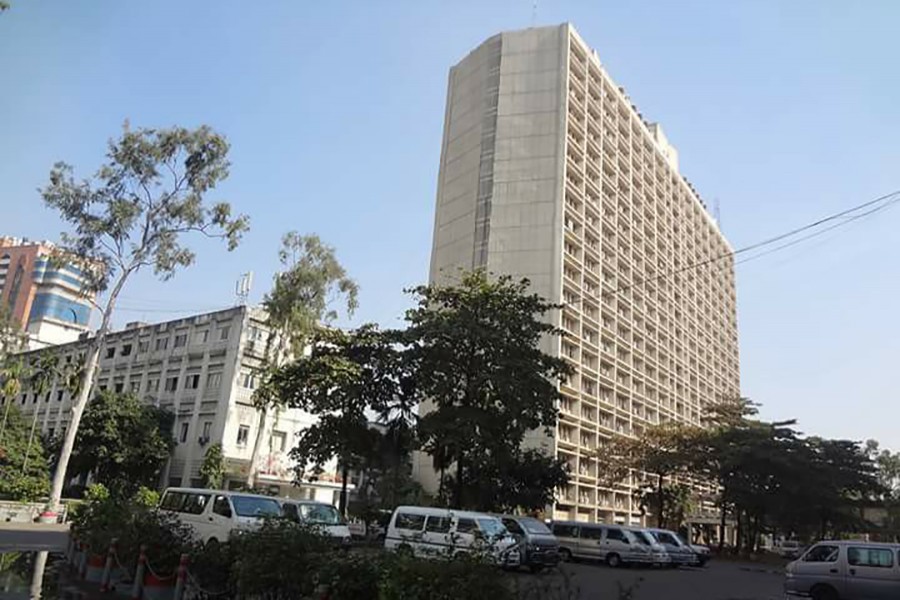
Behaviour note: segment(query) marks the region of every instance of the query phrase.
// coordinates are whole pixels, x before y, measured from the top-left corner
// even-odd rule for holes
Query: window
[[[174,348],[178,348],[182,347],[186,345],[187,338],[187,334],[177,334],[174,339]]]
[[[237,446],[246,446],[248,442],[249,434],[249,426],[245,425],[240,425],[237,435]]]
[[[254,517],[281,516],[282,512],[280,504],[276,500],[269,498],[262,498],[251,496],[244,496],[236,495],[231,497],[231,501],[238,516]]]
[[[581,538],[591,540],[600,540],[602,537],[603,529],[599,527],[595,527],[583,526],[581,529]]]
[[[166,380],[164,390],[168,392],[176,391],[178,386],[178,377],[168,377]]]
[[[425,525],[425,531],[435,533],[448,533],[450,530],[450,517],[432,516],[428,516]]]
[[[513,534],[524,535],[524,531],[515,519],[507,518],[503,518],[502,522],[509,532]]]
[[[298,512],[296,504],[285,503],[282,508],[285,517],[295,522],[300,522],[300,516]]]
[[[189,423],[181,423],[181,431],[179,439],[180,442],[183,443],[187,441],[188,434],[189,428]]]
[[[141,381],[138,380],[130,382],[130,384],[129,389],[131,393],[138,393],[140,390],[140,382]]]
[[[219,331],[219,340],[222,341],[227,340],[230,332],[230,327],[225,326],[227,327],[220,328]]]
[[[578,526],[574,525],[562,524],[553,524],[553,532],[557,537],[574,538],[578,538]]]
[[[670,534],[666,532],[654,532],[653,536],[654,535],[658,541],[662,544],[667,544],[676,546],[680,546],[677,540]]]
[[[60,402],[63,400],[64,392],[63,390],[59,390],[58,392],[57,390],[57,401]]]
[[[893,567],[893,552],[889,549],[885,548],[861,547],[849,547],[847,556],[848,564],[852,566],[859,566],[881,568],[889,568]]]
[[[115,347],[110,347],[106,349],[106,358],[109,359],[114,358],[115,354]]]
[[[187,494],[183,505],[181,511],[190,514],[202,514],[208,501],[210,496],[207,494]]]
[[[470,518],[459,518],[457,523],[456,532],[459,533],[471,533],[477,530],[477,526],[474,520]]]
[[[215,498],[212,510],[216,514],[228,518],[232,517],[232,512],[230,504],[227,497],[223,495],[217,495]]]
[[[245,373],[243,376],[243,380],[242,384],[244,388],[251,389],[256,389],[256,379],[254,373]]]
[[[208,390],[216,390],[220,389],[221,385],[222,377],[222,373],[210,373],[207,375],[206,388]]]
[[[395,524],[396,528],[409,530],[420,531],[422,530],[425,520],[425,516],[407,513],[399,513],[396,518]]]
[[[159,387],[159,378],[147,379],[146,390],[148,392],[154,392],[158,391]]]
[[[195,333],[193,344],[202,344],[207,343],[209,335],[209,330],[204,330]]]
[[[202,432],[202,437],[209,439],[210,437],[212,422],[206,421],[208,422],[204,422]]]
[[[270,451],[277,451],[282,452],[285,450],[286,442],[286,433],[281,431],[273,431],[270,440]]]
[[[607,528],[607,533],[606,540],[619,541],[625,543],[629,543],[627,538],[622,530],[617,528]]]
[[[158,351],[166,350],[168,346],[168,338],[157,338],[155,346],[155,350]]]
[[[51,427],[49,427],[47,432],[49,438],[53,438],[54,436],[55,428]]]
[[[36,393],[34,393],[32,403],[35,404],[37,403],[39,399],[39,395]]]
[[[124,390],[124,382],[120,381],[114,383],[114,392],[118,394],[123,392]]]
[[[186,379],[185,386],[186,389],[196,389],[199,387],[200,375],[198,374],[189,374]]]
[[[138,353],[141,354],[148,352],[149,348],[149,340],[141,340],[143,341],[139,341],[138,348]]]
[[[130,356],[132,351],[132,344],[124,344],[121,351],[121,356]]]
[[[44,400],[45,400],[45,403],[49,403],[51,398],[51,392],[46,392]]]
[[[803,558],[803,562],[836,562],[838,558],[839,548],[833,545],[826,545],[818,545],[809,550]]]
[[[160,504],[160,508],[173,511],[180,511],[187,494],[180,492],[169,491],[165,495]],[[171,479],[169,485],[173,485]],[[174,485],[178,485],[177,481]]]

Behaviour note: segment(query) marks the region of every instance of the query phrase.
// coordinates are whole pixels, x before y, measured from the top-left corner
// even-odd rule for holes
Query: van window
[[[404,529],[408,530],[421,531],[425,521],[425,516],[407,513],[399,513],[396,518],[395,527],[399,529]]]
[[[173,511],[180,511],[186,495],[182,492],[168,491],[162,499],[160,506],[163,509]]]
[[[666,532],[654,532],[654,536],[659,542],[663,544],[667,544],[677,546],[681,546],[677,538],[671,534]]]
[[[477,529],[474,519],[468,518],[459,518],[457,522],[456,533],[471,533]]]
[[[878,548],[848,547],[848,563],[853,566],[858,566],[888,568],[893,567],[893,554],[891,550]]]
[[[608,528],[607,531],[607,540],[619,541],[624,543],[628,543],[628,539],[625,534],[623,530],[616,528]]]
[[[212,509],[214,513],[224,517],[230,518],[232,515],[232,511],[228,501],[227,496],[219,495],[215,497]]]
[[[551,534],[550,529],[541,521],[534,518],[527,517],[518,519],[517,523],[530,533],[537,534]]]
[[[180,512],[191,514],[202,514],[210,497],[210,494],[187,494],[184,504]]]
[[[231,498],[235,511],[238,516],[249,517],[276,517],[281,515],[281,507],[274,499],[249,496],[236,495]]]
[[[282,506],[283,515],[288,518],[296,522],[300,522],[300,519],[296,505],[289,503],[287,503]]]
[[[428,516],[425,525],[425,531],[437,533],[447,533],[450,529],[450,517],[432,516]]]
[[[497,536],[501,536],[507,533],[505,528],[498,518],[479,518],[476,519],[480,530],[490,537]]]
[[[839,550],[837,546],[831,545],[817,545],[810,550],[803,558],[803,562],[836,562],[838,557]]]
[[[338,525],[343,524],[343,520],[337,509],[330,505],[326,504],[299,504],[300,518],[304,521],[318,524],[329,525]]]
[[[573,538],[578,537],[578,526],[574,525],[564,524],[560,524],[554,523],[552,527],[554,535],[558,537]]]
[[[581,538],[583,539],[598,540],[602,539],[603,528],[597,527],[591,527],[585,526],[581,528]]]
[[[507,518],[501,520],[509,532],[519,535],[524,535],[524,531],[515,519]]]

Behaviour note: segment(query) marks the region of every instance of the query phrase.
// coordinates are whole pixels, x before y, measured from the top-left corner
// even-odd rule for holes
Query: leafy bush
[[[229,546],[237,559],[233,566],[233,583],[239,596],[258,598],[270,600],[302,598],[313,593],[318,583],[317,574],[330,559],[330,541],[314,529],[287,519],[270,519],[265,521],[260,529],[232,537]]]
[[[462,598],[489,598],[493,600],[513,600],[514,594],[507,577],[502,576],[497,569],[478,557],[461,554],[447,560],[426,560],[413,558],[402,554],[386,556],[386,566],[381,583],[379,600],[454,600]]]

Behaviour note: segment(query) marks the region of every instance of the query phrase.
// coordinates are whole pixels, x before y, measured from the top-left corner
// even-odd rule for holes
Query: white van
[[[812,546],[797,560],[787,565],[784,589],[787,598],[799,597],[810,597],[814,600],[895,600],[900,597],[900,544],[857,541],[822,541]]]
[[[497,564],[510,567],[519,566],[521,558],[518,543],[509,533],[500,519],[489,514],[430,507],[402,506],[395,510],[388,525],[385,537],[385,549],[398,552],[407,551],[418,557],[447,557],[464,553],[486,552]]]
[[[284,516],[296,522],[308,524],[319,529],[326,535],[342,546],[350,545],[351,537],[351,532],[345,521],[336,508],[332,505],[320,502],[288,499],[279,499]]]
[[[160,502],[159,509],[176,513],[180,521],[191,526],[198,540],[207,543],[227,542],[234,531],[258,528],[262,523],[264,518],[281,516],[281,505],[272,497],[244,493],[219,490],[188,488],[167,488],[164,493]]]
[[[577,558],[596,560],[604,562],[611,567],[637,563],[649,564],[666,562],[661,551],[655,557],[651,543],[648,539],[638,540],[635,533],[621,525],[590,523],[570,521],[553,521],[551,528],[553,533],[559,541],[560,547],[559,553],[562,560],[567,561]]]

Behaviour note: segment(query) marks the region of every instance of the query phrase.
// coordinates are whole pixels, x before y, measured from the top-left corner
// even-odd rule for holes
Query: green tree
[[[7,425],[9,412],[15,400],[21,392],[23,382],[27,376],[27,369],[24,362],[21,357],[7,357],[0,370],[0,396],[2,396],[4,407],[4,412],[2,420],[0,423],[0,442],[2,442]]]
[[[224,479],[225,471],[225,463],[221,444],[217,443],[209,446],[204,454],[204,458],[199,471],[204,483],[207,488],[216,489],[221,488]]]
[[[313,338],[310,352],[298,358],[275,373],[262,393],[264,398],[277,398],[280,402],[316,416],[316,422],[301,432],[291,455],[297,462],[298,479],[303,479],[309,470],[316,476],[321,473],[325,464],[336,457],[342,473],[342,484],[339,509],[345,514],[347,503],[347,480],[349,469],[360,468],[375,449],[367,415],[372,414],[383,424],[396,428],[398,422],[411,418],[412,402],[404,387],[403,367],[400,354],[395,347],[396,335],[392,332],[382,332],[372,324],[349,332],[332,329],[319,329]]]
[[[677,528],[681,524],[670,519],[673,513],[677,513],[683,499],[681,488],[675,478],[687,475],[692,461],[694,444],[700,432],[695,428],[672,421],[649,427],[640,435],[634,437],[617,435],[603,443],[596,453],[605,466],[602,475],[604,486],[610,487],[620,484],[629,478],[634,470],[651,476],[652,480],[649,486],[637,492],[642,505],[649,509],[656,519],[658,527]]]
[[[43,398],[48,393],[59,373],[59,356],[52,348],[40,352],[32,362],[30,369],[30,375],[28,379],[28,389],[39,399]],[[35,436],[40,413],[39,405],[34,405],[33,416],[26,449],[25,464],[27,465],[31,449]]]
[[[327,324],[337,318],[339,312],[333,307],[338,302],[342,303],[346,315],[351,316],[357,307],[358,286],[348,275],[336,257],[334,249],[323,243],[317,235],[301,235],[294,231],[284,234],[278,256],[282,270],[276,273],[272,289],[266,295],[262,303],[265,310],[268,333],[261,372],[264,379],[294,356],[300,356],[316,328],[321,324]],[[258,424],[248,470],[247,487],[252,489],[255,485],[257,466],[266,428],[268,410],[279,400],[256,393],[254,400],[258,413]]]
[[[128,498],[142,486],[156,487],[161,470],[165,465],[175,444],[171,436],[174,417],[171,413],[147,404],[131,394],[118,395],[104,390],[89,404],[76,440],[76,448],[72,455],[69,467],[72,476],[81,476],[91,474],[95,481],[103,484],[117,497]]]
[[[29,427],[16,406],[10,407],[11,401],[7,400],[7,422],[3,438],[0,442],[0,497],[15,500],[34,500],[46,494],[49,487],[49,471],[47,461],[39,438],[33,441],[29,449]]]
[[[228,142],[206,125],[193,130],[183,128],[131,130],[126,123],[121,138],[109,142],[106,164],[99,169],[92,180],[76,180],[69,165],[57,162],[42,193],[46,207],[57,211],[73,232],[63,234],[62,254],[69,260],[75,256],[86,278],[85,293],[105,293],[104,305],[100,306],[100,324],[88,347],[79,392],[72,405],[69,426],[64,437],[51,488],[46,518],[54,518],[68,471],[68,466],[83,413],[90,397],[96,376],[100,350],[105,341],[118,298],[131,276],[149,268],[164,281],[173,277],[179,268],[191,265],[196,256],[183,240],[190,234],[225,239],[229,250],[235,248],[248,225],[246,216],[232,217],[229,203],[206,204],[206,197],[228,174]]]
[[[462,509],[480,503],[479,487],[492,476],[484,470],[487,465],[497,465],[502,471],[522,458],[521,447],[527,433],[536,430],[549,435],[557,420],[558,384],[571,370],[565,361],[541,351],[540,343],[561,333],[546,321],[549,313],[560,308],[529,292],[528,280],[515,281],[506,275],[491,280],[484,271],[464,272],[457,286],[422,286],[412,289],[418,304],[407,312],[406,350],[405,359],[412,371],[416,391],[432,409],[419,419],[418,432],[423,450],[431,455],[450,490],[450,503]],[[547,467],[557,471],[553,481],[566,479],[561,462],[550,461]],[[512,505],[518,501],[514,498],[503,498],[501,504]],[[514,490],[520,487],[507,485],[501,489]],[[449,469],[454,471],[450,478],[443,474]]]

